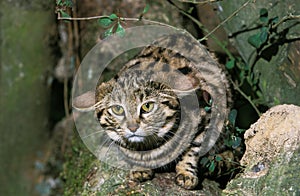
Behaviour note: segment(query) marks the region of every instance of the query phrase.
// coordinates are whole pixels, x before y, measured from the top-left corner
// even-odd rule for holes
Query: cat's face
[[[131,73],[119,78],[110,85],[109,85],[110,90],[100,100],[102,107],[96,110],[97,116],[101,125],[106,131],[109,137],[124,147],[147,150],[155,148],[167,140],[174,135],[173,131],[177,123],[179,114],[179,102],[174,93],[164,86],[155,82],[151,82],[149,78],[143,77],[137,73]],[[104,88],[109,87],[105,85],[99,88],[99,92],[104,92]]]

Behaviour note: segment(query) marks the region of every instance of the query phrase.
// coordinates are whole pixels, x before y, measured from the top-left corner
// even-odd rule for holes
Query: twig
[[[254,0],[249,0],[246,2],[240,7],[235,11],[232,14],[219,24],[211,31],[201,39],[200,38],[200,42],[207,39],[210,36],[218,29],[228,21],[231,19],[244,8],[252,1]]]
[[[232,81],[232,79],[229,79],[233,86],[235,90],[236,90],[249,102],[254,109],[258,115],[259,116],[261,116],[261,114],[257,107],[256,106],[252,101],[250,96],[248,96],[237,86],[235,82]]]
[[[169,1],[170,3],[178,9],[180,13],[184,15],[193,21],[198,27],[204,31],[204,32],[209,33],[209,30],[205,28],[205,26],[198,20],[189,14],[185,12],[185,11],[178,7],[174,4],[172,3],[174,2]],[[212,35],[211,36],[211,37],[219,47],[221,47],[223,50],[227,55],[230,59],[234,59],[234,57],[231,53],[226,47],[216,36]],[[199,41],[200,42],[205,40],[201,39],[197,41]]]
[[[178,0],[181,2],[185,3],[200,4],[210,3],[222,1],[223,0],[208,0],[204,1],[190,0]]]
[[[272,26],[273,29],[276,29],[279,25],[288,20],[296,19],[300,19],[300,15],[294,15],[290,13],[291,14],[287,14],[289,15],[283,17],[279,22]]]
[[[99,16],[85,17],[61,17],[59,12],[58,15],[57,19],[60,20],[77,21],[95,20],[96,19],[109,18],[109,16],[103,15]],[[163,26],[166,26],[174,29],[175,28],[176,30],[176,27],[160,22],[146,19],[142,18],[133,18],[119,17],[119,20],[124,21],[128,21],[143,22],[148,23],[155,24]]]

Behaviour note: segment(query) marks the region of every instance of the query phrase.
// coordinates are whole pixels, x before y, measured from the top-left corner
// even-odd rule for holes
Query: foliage
[[[65,159],[67,160],[64,164],[63,168],[63,172],[61,173],[61,177],[64,181],[64,195],[79,195],[82,190],[84,183],[86,179],[86,175],[88,174],[92,162],[95,161],[95,158],[86,147],[80,139],[78,133],[75,133],[75,135],[72,141],[72,149],[70,149],[70,151],[65,154]],[[74,132],[78,132],[75,129]]]
[[[71,16],[65,11],[69,8],[72,8],[73,4],[72,0],[57,0],[56,3],[56,12],[61,14],[62,18],[71,18]]]

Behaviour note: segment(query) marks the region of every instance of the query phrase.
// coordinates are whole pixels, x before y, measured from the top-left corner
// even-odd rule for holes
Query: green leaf
[[[240,80],[243,80],[245,77],[245,70],[241,70],[239,76]]]
[[[234,148],[234,149],[240,146],[241,142],[242,141],[240,137],[233,136],[232,139],[232,148]]]
[[[150,6],[151,5],[147,4],[146,5],[142,13],[142,14],[146,14],[149,10]]]
[[[235,59],[231,59],[225,64],[227,65],[225,65],[227,69],[230,69],[234,68],[235,64]]]
[[[222,157],[218,155],[216,155],[215,160],[218,162],[222,160]]]
[[[108,17],[112,20],[117,19],[119,17],[115,14],[112,14]]]
[[[98,21],[101,26],[105,28],[109,27],[113,22],[110,18],[100,18]]]
[[[238,133],[242,133],[245,132],[245,129],[242,129],[238,127],[235,127],[235,128]]]
[[[110,35],[112,35],[114,26],[113,26],[110,28],[106,31],[105,30],[104,37],[112,36]]]
[[[125,30],[118,21],[118,25],[116,30],[116,34],[120,36],[121,37],[123,37],[125,34]]]
[[[60,11],[62,18],[71,18],[69,14],[68,14],[62,10],[60,10]]]
[[[194,9],[194,7],[190,7],[187,12],[187,13],[192,14],[192,13]]]
[[[68,7],[72,7],[73,5],[73,4],[72,0],[65,0],[65,2],[63,4]]]
[[[205,106],[204,109],[207,113],[208,112],[211,110],[211,107],[209,106]]]
[[[256,91],[256,94],[259,98],[263,97],[263,93],[262,95],[261,91]]]
[[[278,23],[279,19],[279,17],[277,16],[271,19],[271,23],[274,24]]]
[[[209,167],[209,172],[213,172],[215,169],[215,163],[216,162],[212,161]]]
[[[249,37],[248,39],[248,43],[255,47],[257,49],[262,45],[260,37],[261,35],[261,33],[256,33],[258,34],[255,34]]]
[[[209,159],[207,157],[203,157],[200,162],[200,164],[204,166],[208,163]]]
[[[262,8],[261,10],[260,8],[260,18],[259,18],[261,22],[266,23],[268,22],[268,10],[266,8]]]
[[[61,6],[62,6],[62,0],[57,0],[56,3],[56,5]]]
[[[232,109],[229,114],[229,118],[228,116],[230,124],[234,127],[235,125],[237,114],[237,110],[236,109]]]
[[[225,141],[224,141],[226,146],[229,147],[233,146],[232,145],[232,141],[229,139],[225,139]]]
[[[260,38],[261,44],[264,44],[268,39],[268,28],[266,27],[262,27],[261,29]]]

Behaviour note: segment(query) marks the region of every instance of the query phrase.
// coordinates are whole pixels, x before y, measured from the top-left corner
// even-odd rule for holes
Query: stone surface
[[[35,154],[45,142],[49,127],[48,119],[49,115],[50,89],[47,85],[47,74],[54,62],[48,47],[48,38],[51,27],[55,27],[53,17],[53,11],[49,2],[46,3],[38,1],[8,1],[4,0],[0,2],[0,63],[0,135],[0,195],[31,195],[29,190],[33,187],[31,183],[33,162],[32,158]]]
[[[231,17],[223,26],[230,38],[231,43],[234,45],[243,59],[249,66],[254,75],[253,76],[259,77],[259,87],[262,92],[262,96],[261,103],[270,106],[268,107],[284,103],[295,104],[300,105],[300,99],[297,97],[300,93],[300,68],[299,60],[300,44],[299,40],[300,34],[300,30],[299,19],[293,19],[280,23],[276,29],[270,29],[270,23],[265,26],[260,19],[260,12],[263,7],[268,11],[268,23],[277,17],[279,21],[290,14],[299,15],[300,5],[297,0],[276,1],[270,0],[251,1],[246,0],[219,1],[215,6],[222,21]],[[250,45],[248,41],[249,37],[259,33],[263,26],[268,29],[268,41],[258,49]],[[235,15],[231,16],[236,10],[243,8]],[[245,7],[241,8],[246,2],[250,2]]]
[[[246,131],[245,135],[246,151],[240,163],[245,167],[244,173],[239,177],[231,181],[225,191],[226,194],[251,195],[299,195],[300,191],[300,177],[299,173],[300,169],[299,163],[300,159],[300,107],[293,105],[279,105],[272,108],[260,117],[261,118]]]

